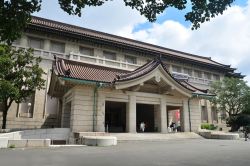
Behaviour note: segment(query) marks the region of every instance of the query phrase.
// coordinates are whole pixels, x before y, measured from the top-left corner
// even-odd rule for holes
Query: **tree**
[[[196,29],[200,27],[200,24],[205,22],[218,15],[223,13],[235,0],[192,0],[190,5],[190,1],[184,0],[146,0],[123,0],[125,5],[137,10],[151,22],[155,21],[157,19],[157,15],[163,12],[166,8],[172,7],[177,9],[182,10],[191,6],[191,11],[185,14],[185,19],[191,22],[193,26],[192,29]],[[16,39],[20,37],[22,32],[27,25],[31,19],[31,14],[40,10],[42,0],[2,0],[0,3],[0,41],[6,42],[10,44]],[[81,16],[82,10],[87,6],[101,6],[106,2],[112,0],[58,0],[60,5],[61,9],[71,15],[76,15]]]
[[[2,129],[6,129],[6,124],[7,114],[10,107],[13,102],[20,103],[32,94],[33,94],[36,89],[40,90],[44,87],[45,80],[42,79],[42,75],[44,74],[43,70],[38,66],[42,58],[37,58],[33,56],[33,50],[31,49],[26,50],[22,49],[15,50],[11,47],[7,45],[0,45],[0,64],[1,68],[0,73],[0,103],[2,104],[3,110],[2,108],[3,114]]]
[[[239,130],[240,127],[245,127],[250,126],[250,115],[242,113],[241,114],[234,116],[231,117],[227,119],[227,123],[230,127],[231,125],[231,131],[235,131]]]
[[[237,78],[232,78],[224,77],[223,81],[212,84],[210,92],[216,94],[216,96],[211,101],[213,104],[219,107],[219,111],[226,111],[229,116],[228,119],[228,124],[231,125],[232,129],[230,130],[236,130],[234,129],[238,127],[233,126],[234,123],[231,123],[237,121],[239,115],[244,112],[249,105],[250,103],[250,87],[248,87],[245,81],[241,79]]]
[[[13,41],[21,37],[21,35],[23,31],[27,25],[31,20],[31,14],[40,10],[40,5],[41,1],[39,0],[28,0],[30,1],[24,0],[1,0],[0,5],[0,41],[6,42],[6,43],[10,45]]]

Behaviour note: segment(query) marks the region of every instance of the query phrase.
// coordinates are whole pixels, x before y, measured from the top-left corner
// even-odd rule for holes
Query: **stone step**
[[[136,141],[145,140],[143,141],[149,140],[147,141],[168,140],[185,139],[201,139],[203,138],[199,135],[193,132],[179,132],[177,133],[110,133],[111,136],[117,137],[117,140],[120,141]]]
[[[87,136],[108,136],[111,134],[104,132],[75,132],[74,134],[74,138],[79,138]]]

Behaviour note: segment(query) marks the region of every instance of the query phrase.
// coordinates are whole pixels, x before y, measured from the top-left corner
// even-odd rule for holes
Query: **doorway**
[[[124,102],[120,102],[106,101],[105,104],[105,131],[108,132],[115,132],[113,133],[125,132],[126,130],[126,103]]]
[[[143,132],[155,132],[154,109],[154,105],[144,104],[137,104],[136,107],[136,120],[137,132],[141,132],[140,127],[140,125],[143,121],[145,124],[145,131]]]
[[[167,123],[170,130],[170,132],[179,132],[184,131],[183,128],[183,120],[182,111],[182,107],[178,106],[167,106]]]

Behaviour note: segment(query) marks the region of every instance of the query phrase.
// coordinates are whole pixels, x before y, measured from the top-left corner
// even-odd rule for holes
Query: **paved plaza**
[[[242,140],[235,141],[196,139],[184,139],[182,140],[173,140],[151,141],[139,141],[119,142],[118,146],[108,147],[89,147],[85,146],[81,147],[65,147],[55,148],[33,149],[0,149],[0,166],[28,166],[34,166],[214,166],[246,166],[250,165],[250,141],[246,142]]]

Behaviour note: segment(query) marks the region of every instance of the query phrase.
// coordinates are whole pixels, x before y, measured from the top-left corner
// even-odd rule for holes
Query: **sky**
[[[157,21],[153,23],[148,22],[146,18],[137,11],[125,6],[123,0],[115,0],[106,2],[103,6],[97,7],[88,7],[83,10],[82,17],[68,15],[68,14],[60,9],[57,0],[43,0],[41,11],[33,15],[71,24],[104,32],[154,44],[181,51],[207,57],[211,57],[214,60],[224,64],[230,65],[235,68],[244,75],[246,75],[245,80],[248,81],[248,85],[250,85],[250,0],[236,0],[234,4],[222,15],[218,16],[210,21],[203,24],[201,26],[198,30],[191,30],[191,23],[186,21],[185,20],[184,15],[189,9],[181,11],[171,8],[169,8],[157,17]]]

